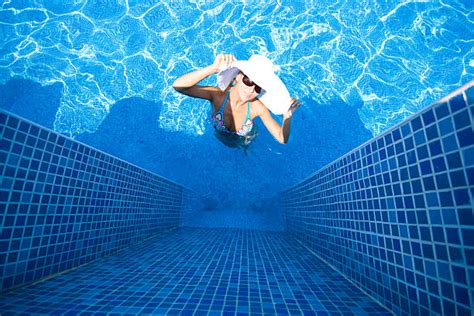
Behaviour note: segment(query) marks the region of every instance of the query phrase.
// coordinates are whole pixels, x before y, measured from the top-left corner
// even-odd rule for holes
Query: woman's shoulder
[[[257,116],[258,116],[265,112],[268,112],[268,110],[265,106],[259,99],[256,99],[251,102],[252,110]]]

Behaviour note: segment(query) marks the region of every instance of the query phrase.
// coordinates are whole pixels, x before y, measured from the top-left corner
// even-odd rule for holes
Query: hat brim
[[[231,67],[221,71],[218,75],[218,85],[221,90],[225,90],[235,77],[240,70],[259,86],[264,90],[257,97],[271,112],[277,115],[281,115],[288,111],[291,105],[291,97],[285,85],[277,75],[272,71],[262,72],[255,69],[249,61],[236,61],[232,63]]]

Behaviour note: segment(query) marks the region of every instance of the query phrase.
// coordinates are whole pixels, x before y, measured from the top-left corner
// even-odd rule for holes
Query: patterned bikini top
[[[239,130],[235,131],[230,131],[226,126],[224,120],[224,112],[225,108],[231,89],[230,89],[225,98],[220,108],[216,114],[212,118],[213,125],[216,130],[220,132],[238,135],[239,136],[247,136],[252,131],[253,125],[253,121],[250,115],[250,102],[247,103],[247,114],[243,124],[242,125]]]

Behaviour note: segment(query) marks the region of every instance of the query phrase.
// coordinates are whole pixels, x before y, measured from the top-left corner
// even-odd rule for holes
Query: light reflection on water
[[[383,4],[373,1],[305,1],[283,1],[277,4],[254,1],[236,4],[231,1],[173,1],[164,3],[156,1],[71,1],[5,1],[0,10],[0,85],[15,77],[29,79],[45,85],[60,82],[64,87],[61,104],[56,115],[55,129],[72,136],[95,131],[117,101],[131,97],[139,97],[164,104],[157,125],[171,131],[182,131],[192,135],[201,135],[209,125],[207,119],[208,110],[202,101],[190,99],[177,94],[170,87],[173,79],[184,73],[211,63],[215,54],[223,52],[232,53],[242,60],[254,53],[265,54],[282,68],[280,75],[293,95],[322,104],[336,97],[350,105],[357,104],[359,117],[374,136],[474,77],[474,55],[473,51],[474,25],[468,15],[473,9],[454,2],[449,5],[438,1],[400,4],[397,0]],[[215,83],[213,77],[206,82]]]

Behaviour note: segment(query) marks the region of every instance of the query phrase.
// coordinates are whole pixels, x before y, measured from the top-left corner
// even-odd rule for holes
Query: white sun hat
[[[271,112],[277,115],[281,115],[289,110],[291,103],[291,97],[285,85],[275,73],[276,70],[279,70],[279,67],[274,65],[273,62],[264,56],[260,55],[252,55],[249,60],[239,60],[232,63],[230,67],[219,72],[217,76],[218,86],[223,92],[236,76],[240,70],[250,79],[263,89],[262,91],[257,97]]]

